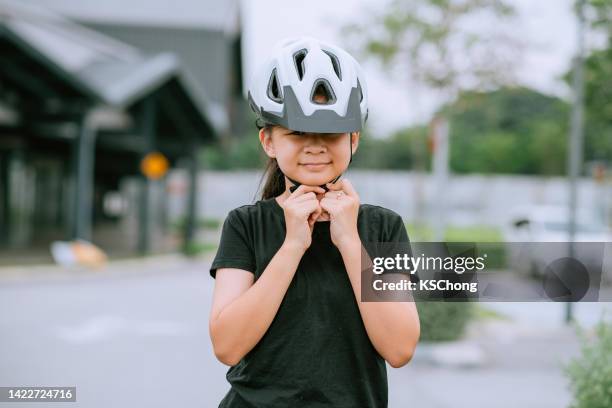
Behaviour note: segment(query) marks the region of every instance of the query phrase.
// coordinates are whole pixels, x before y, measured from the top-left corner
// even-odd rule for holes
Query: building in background
[[[177,56],[193,80],[192,85],[194,93],[204,95],[220,109],[219,118],[227,119],[228,131],[234,135],[241,135],[245,128],[246,113],[248,109],[242,93],[243,84],[242,37],[240,5],[238,0],[219,1],[215,0],[109,0],[94,2],[86,2],[78,0],[21,0],[22,3],[44,6],[90,28],[138,48],[147,53],[171,52]]]
[[[73,21],[59,6],[70,2],[0,0],[0,186],[0,246],[3,260],[21,252],[31,258],[37,248],[46,255],[51,240],[80,238],[91,240],[113,254],[141,252],[167,248],[167,221],[165,214],[166,183],[164,177],[155,180],[144,177],[141,172],[141,161],[149,152],[161,152],[171,167],[188,167],[190,176],[190,198],[185,209],[184,237],[187,242],[192,238],[195,219],[197,152],[203,146],[231,134],[232,115],[238,115],[231,98],[233,87],[242,85],[231,74],[224,75],[223,55],[233,55],[240,46],[240,35],[230,30],[235,40],[227,42],[223,34],[202,42],[203,58],[199,59],[189,49],[197,44],[194,28],[192,42],[171,39],[180,32],[161,27],[157,40],[152,26],[135,37],[151,39],[149,43],[128,42],[102,32],[112,25],[109,19],[95,30]],[[217,27],[226,27],[225,15],[207,15],[211,23],[218,17]],[[228,14],[229,21],[238,21],[236,14]],[[129,25],[117,25],[130,33]],[[95,2],[80,7],[96,7]],[[36,4],[50,5],[51,9]]]

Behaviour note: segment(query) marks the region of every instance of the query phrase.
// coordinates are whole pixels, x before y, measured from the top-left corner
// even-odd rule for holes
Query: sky
[[[310,0],[306,2],[290,2],[279,0],[260,0],[254,1],[242,0],[243,47],[245,84],[249,84],[251,76],[264,59],[269,48],[281,38],[299,35],[308,35],[343,46],[343,40],[339,31],[341,25],[353,21],[366,21],[368,8],[383,7],[387,0]],[[520,83],[546,93],[569,99],[569,90],[560,78],[569,68],[571,59],[575,52],[575,23],[571,11],[572,0],[508,0],[518,11],[517,23],[512,28],[520,39],[529,44],[518,65],[517,76]],[[406,83],[399,85],[372,60],[360,61],[365,71],[368,86],[370,115],[368,122],[374,136],[384,136],[397,129],[407,126],[427,122],[442,100],[435,94]]]

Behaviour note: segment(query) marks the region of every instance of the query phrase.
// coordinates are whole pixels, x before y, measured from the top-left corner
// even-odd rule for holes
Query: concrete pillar
[[[196,142],[194,141],[191,146],[189,160],[187,160],[188,166],[188,175],[189,185],[187,201],[186,218],[184,234],[184,243],[186,249],[189,246],[194,243],[197,226],[197,207],[198,185],[197,179],[198,173],[198,148]]]
[[[8,154],[0,151],[0,246],[4,246],[8,244],[8,239],[10,232],[10,222],[11,220],[9,214],[9,188],[8,165]]]
[[[71,178],[74,184],[73,193],[73,208],[74,210],[72,222],[72,238],[77,239],[92,240],[93,198],[94,174],[95,162],[95,143],[96,131],[91,120],[91,115],[88,113],[81,117],[78,134],[73,143]]]
[[[152,221],[151,213],[152,181],[145,176],[141,174],[141,185],[139,201],[139,220],[138,243],[138,252],[144,255],[150,252],[151,248],[151,225]],[[142,159],[146,154],[155,150],[156,142],[156,127],[157,111],[156,102],[153,95],[144,100],[140,112],[140,128],[145,141],[144,155],[139,159]]]

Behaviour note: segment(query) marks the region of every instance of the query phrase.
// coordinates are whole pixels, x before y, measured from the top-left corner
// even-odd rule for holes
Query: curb
[[[69,267],[53,264],[14,266],[6,266],[0,267],[0,285],[19,283],[33,283],[38,282],[109,278],[113,277],[138,276],[163,273],[175,273],[182,265],[205,264],[210,263],[210,253],[191,258],[179,253],[169,253],[171,254],[152,255],[141,257],[108,261],[103,267],[96,268],[81,266],[73,266]]]

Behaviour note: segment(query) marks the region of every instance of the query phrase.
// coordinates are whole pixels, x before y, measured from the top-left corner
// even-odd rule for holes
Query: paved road
[[[214,358],[208,334],[208,315],[212,283],[205,264],[183,262],[165,271],[93,277],[74,279],[66,278],[39,282],[0,284],[0,385],[73,385],[77,386],[78,404],[64,404],[68,407],[106,408],[111,407],[215,407],[228,389],[224,376],[227,368]],[[23,408],[31,404],[18,404]]]
[[[134,263],[116,267],[117,271],[49,279],[44,278],[0,280],[0,386],[64,385],[77,387],[77,403],[57,404],[52,406],[99,408],[146,407],[216,407],[228,388],[225,376],[227,368],[214,358],[209,339],[207,321],[213,286],[206,261],[189,261],[177,258],[162,262]],[[389,368],[390,408],[465,407],[485,406],[506,407],[565,407],[569,399],[566,383],[558,368],[557,360],[567,358],[577,352],[577,342],[569,331],[557,328],[541,331],[500,322],[498,327],[474,328],[471,341],[487,355],[486,364],[471,369],[433,365],[423,358],[428,348],[419,349],[420,356],[401,369]],[[21,408],[41,405],[20,403]],[[1,408],[10,404],[0,403]]]

